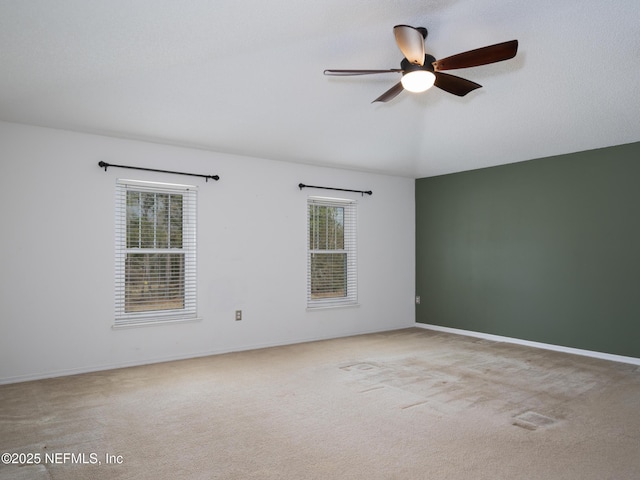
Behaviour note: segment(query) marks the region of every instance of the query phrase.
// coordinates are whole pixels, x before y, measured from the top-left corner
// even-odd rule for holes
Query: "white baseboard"
[[[579,349],[519,339],[453,328],[421,323],[416,322],[415,326],[419,328],[479,338],[499,342],[509,343],[531,347],[561,352],[623,363],[631,364],[640,366],[640,358],[630,357],[593,351]]]
[[[280,342],[269,342],[236,346],[228,348],[221,348],[195,352],[189,352],[182,354],[161,356],[137,360],[81,367],[56,370],[6,377],[0,377],[0,385],[2,385],[67,376],[105,371],[116,369],[134,367],[152,364],[211,356],[267,348],[328,340],[339,338],[362,335],[391,331],[401,328],[410,328],[410,324],[405,327],[398,327],[366,330],[325,336],[304,337]]]

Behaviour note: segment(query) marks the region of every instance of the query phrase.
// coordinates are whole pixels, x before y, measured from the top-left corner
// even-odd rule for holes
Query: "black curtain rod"
[[[131,169],[156,172],[167,173],[199,177],[204,177],[208,183],[208,179],[212,179],[218,181],[220,177],[217,175],[209,175],[189,173],[173,171],[140,167],[128,166],[112,164],[107,163],[103,161],[101,161],[97,164],[106,171],[108,167],[113,167]]]
[[[364,195],[365,194],[372,195],[373,192],[371,190],[367,191],[358,190],[346,189],[339,188],[325,187],[320,186],[306,185],[302,183],[301,182],[298,186],[301,190],[304,188],[312,188],[342,191],[360,193],[363,197]]]

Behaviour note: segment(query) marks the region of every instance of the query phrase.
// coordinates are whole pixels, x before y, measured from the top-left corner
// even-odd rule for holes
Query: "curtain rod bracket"
[[[110,164],[103,161],[98,162],[99,167],[104,168],[105,172],[107,171],[108,167],[113,167],[131,169],[164,173],[168,173],[182,175],[192,176],[205,178],[207,183],[209,178],[218,181],[220,177],[217,175],[210,175],[198,174],[182,172],[165,170],[148,168],[122,165]]]
[[[304,188],[314,188],[330,190],[343,191],[350,192],[361,193],[361,197],[365,195],[363,194],[372,195],[373,192],[370,190],[367,191],[357,190],[338,188],[327,187],[308,185],[302,184],[304,183],[299,183],[298,186],[301,191]]]

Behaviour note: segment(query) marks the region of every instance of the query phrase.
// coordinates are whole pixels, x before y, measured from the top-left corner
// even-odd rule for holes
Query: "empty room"
[[[522,0],[260,2],[144,0],[1,0],[0,5],[0,347],[0,480],[151,479],[588,479],[640,479],[640,214],[640,10],[635,1],[529,2]]]

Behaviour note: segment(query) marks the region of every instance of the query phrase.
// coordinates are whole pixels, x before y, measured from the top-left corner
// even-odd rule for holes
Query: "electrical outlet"
[[[242,319],[242,311],[240,310],[236,310],[235,313],[235,320],[237,321],[241,321]]]
[[[416,304],[420,304],[421,302],[420,296],[416,296],[415,299]]]

